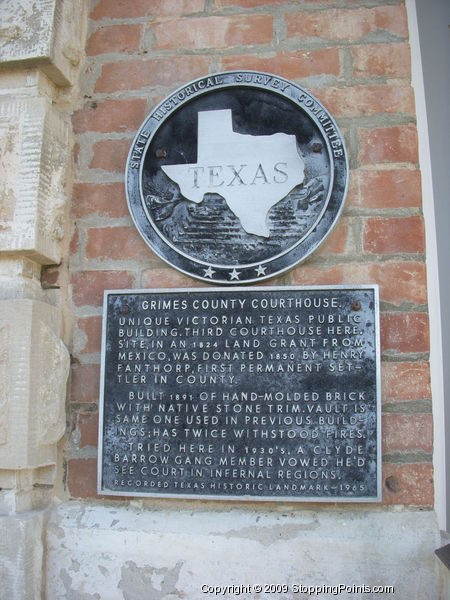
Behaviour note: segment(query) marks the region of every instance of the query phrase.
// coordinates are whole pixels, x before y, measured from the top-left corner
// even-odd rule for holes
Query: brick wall
[[[350,164],[350,187],[345,209],[333,234],[306,262],[271,284],[303,284],[379,283],[381,294],[383,441],[383,504],[433,505],[432,424],[428,356],[429,349],[424,238],[413,93],[410,83],[410,55],[405,5],[387,0],[305,0],[301,3],[278,0],[99,0],[92,2],[85,65],[81,76],[79,103],[72,120],[76,139],[70,258],[71,298],[74,314],[73,361],[70,408],[71,430],[65,451],[68,491],[72,497],[95,497],[102,298],[104,288],[201,286],[166,265],[145,246],[132,222],[127,209],[123,182],[126,158],[133,136],[149,110],[175,87],[205,73],[240,68],[268,71],[294,80],[314,93],[335,117],[346,138]]]

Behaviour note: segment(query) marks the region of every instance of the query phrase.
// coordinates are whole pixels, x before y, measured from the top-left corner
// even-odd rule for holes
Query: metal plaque
[[[309,256],[331,231],[341,212],[347,190],[348,166],[343,138],[334,120],[316,98],[296,84],[274,75],[250,71],[232,71],[204,77],[185,85],[161,102],[145,120],[132,144],[127,163],[126,184],[129,209],[136,225],[147,244],[162,258],[179,270],[199,279],[218,284],[235,284],[264,280],[285,271]]]
[[[381,501],[381,462],[378,286],[336,287],[232,288],[204,290],[105,291],[99,435],[98,490],[100,494],[133,496],[304,501]]]

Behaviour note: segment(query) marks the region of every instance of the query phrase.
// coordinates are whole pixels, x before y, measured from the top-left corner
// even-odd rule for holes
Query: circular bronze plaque
[[[207,76],[185,85],[161,102],[146,119],[133,142],[127,162],[126,183],[128,204],[133,220],[147,244],[164,260],[186,274],[216,284],[235,284],[261,281],[282,273],[303,260],[312,253],[331,231],[341,212],[347,190],[348,164],[343,138],[332,117],[316,99],[298,85],[274,75],[250,71],[233,71]]]

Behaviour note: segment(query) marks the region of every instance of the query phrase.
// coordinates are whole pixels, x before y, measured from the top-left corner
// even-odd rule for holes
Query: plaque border
[[[125,175],[125,186],[128,209],[134,225],[148,247],[165,262],[183,274],[216,286],[243,286],[267,280],[283,274],[304,261],[326,240],[334,229],[343,210],[349,186],[349,162],[344,137],[335,120],[326,107],[312,94],[300,85],[276,74],[254,70],[236,69],[229,71],[222,71],[200,77],[186,83],[174,90],[154,107],[144,120],[131,144],[126,164]],[[168,118],[185,104],[205,94],[234,87],[269,91],[284,98],[306,114],[315,124],[325,141],[332,171],[334,185],[338,171],[344,169],[343,189],[341,193],[331,185],[324,207],[312,228],[287,251],[273,257],[254,263],[259,266],[263,265],[271,272],[249,276],[244,273],[258,271],[253,266],[245,265],[241,267],[227,268],[187,256],[164,240],[156,230],[149,218],[142,194],[142,171],[146,153],[158,129]],[[330,124],[341,144],[342,156],[336,157],[332,150],[329,136],[325,127],[317,117],[320,112],[324,113]],[[267,77],[287,85],[280,89],[269,86],[268,82],[260,81],[245,81],[245,76],[258,76],[263,79]],[[220,277],[214,278],[206,273],[213,267],[220,269]],[[177,101],[165,112],[160,110],[173,99]],[[240,269],[239,275],[244,274],[245,279],[240,280],[231,274]],[[308,105],[299,103],[302,96],[308,101]],[[240,76],[244,78],[240,81],[230,81]],[[183,99],[176,100],[180,94],[184,94]],[[312,241],[308,246],[305,242],[308,238]],[[187,88],[195,90],[187,93]],[[207,84],[200,87],[200,83]]]
[[[102,315],[102,334],[99,409],[98,444],[97,463],[97,492],[98,496],[135,497],[153,499],[184,500],[248,502],[325,503],[331,504],[340,503],[382,503],[382,425],[381,402],[381,356],[379,284],[373,284],[338,284],[333,286],[327,285],[301,286],[240,286],[239,288],[225,287],[192,288],[122,289],[104,290],[104,295]],[[372,497],[312,497],[271,496],[190,494],[184,494],[119,491],[102,489],[103,461],[103,433],[106,344],[107,314],[108,299],[109,295],[177,293],[187,293],[192,294],[210,292],[234,293],[244,291],[254,292],[299,290],[304,291],[327,290],[363,290],[368,288],[374,292],[375,357],[376,381],[377,453],[377,495]]]

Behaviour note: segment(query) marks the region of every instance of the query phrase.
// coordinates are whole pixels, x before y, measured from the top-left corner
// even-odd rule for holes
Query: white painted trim
[[[422,177],[422,192],[426,239],[428,304],[430,324],[430,354],[431,384],[433,404],[434,443],[433,459],[434,477],[435,508],[440,529],[446,531],[446,477],[444,399],[444,382],[441,325],[438,260],[431,162],[423,74],[417,18],[416,5],[416,0],[406,0],[406,4],[411,48],[412,83],[415,94],[417,125],[419,144],[419,159]]]

